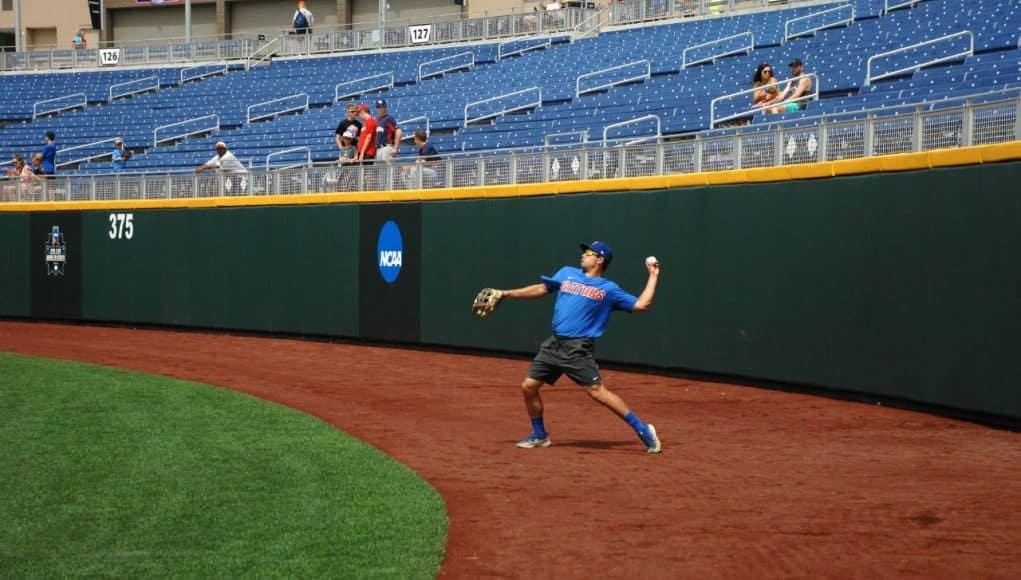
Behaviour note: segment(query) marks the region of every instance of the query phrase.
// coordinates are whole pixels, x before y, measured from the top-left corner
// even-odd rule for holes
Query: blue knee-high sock
[[[633,428],[636,433],[640,435],[644,433],[647,429],[646,424],[642,422],[634,412],[629,412],[623,419]]]
[[[531,420],[533,433],[537,435],[541,435],[543,436],[547,434],[544,426],[544,422],[542,416],[537,418],[532,418]]]

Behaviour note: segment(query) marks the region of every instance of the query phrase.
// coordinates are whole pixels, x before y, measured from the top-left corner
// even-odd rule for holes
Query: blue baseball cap
[[[589,244],[580,244],[581,250],[591,250],[604,259],[604,263],[607,267],[613,259],[613,252],[610,246],[604,242],[598,241],[594,241]]]

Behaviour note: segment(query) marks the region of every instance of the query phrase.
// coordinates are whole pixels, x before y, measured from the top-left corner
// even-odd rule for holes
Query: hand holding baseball
[[[660,266],[658,259],[655,256],[651,255],[645,259],[645,263],[646,267],[650,273],[656,273],[658,274]]]

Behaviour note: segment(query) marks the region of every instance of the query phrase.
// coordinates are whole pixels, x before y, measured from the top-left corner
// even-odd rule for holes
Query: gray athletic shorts
[[[527,374],[528,377],[552,385],[564,374],[577,384],[586,388],[601,383],[598,366],[594,358],[594,340],[590,338],[568,338],[553,336],[543,342]]]

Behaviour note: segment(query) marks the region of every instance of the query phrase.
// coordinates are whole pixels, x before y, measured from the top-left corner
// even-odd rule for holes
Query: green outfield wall
[[[597,348],[602,361],[711,373],[900,399],[1016,421],[1021,418],[1021,198],[1021,162],[1012,162],[818,179],[568,195],[398,203],[0,213],[0,316],[119,322],[320,335],[530,353],[549,332],[552,300],[506,302],[486,321],[472,316],[469,305],[478,288],[523,286],[578,260],[579,242],[602,239],[614,246],[616,258],[607,274],[637,295],[645,281],[644,256],[656,254],[664,268],[653,311],[639,315],[617,314]],[[64,276],[50,276],[43,264],[42,245],[53,224],[65,231],[69,250]]]

